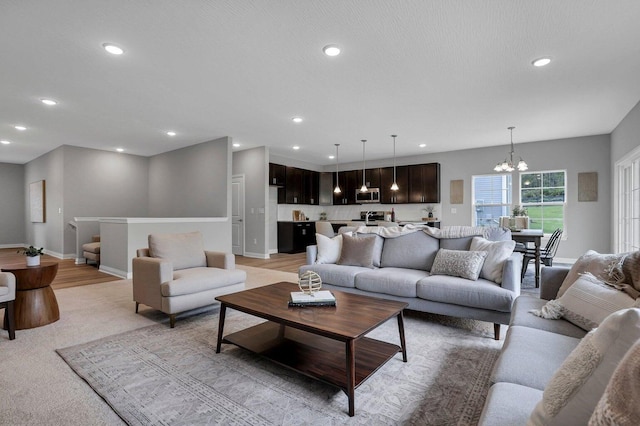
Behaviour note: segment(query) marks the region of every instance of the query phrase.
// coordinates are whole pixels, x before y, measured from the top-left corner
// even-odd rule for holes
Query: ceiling
[[[321,165],[331,164],[336,142],[340,144],[341,163],[362,160],[362,139],[367,139],[367,160],[392,157],[392,134],[397,134],[397,156],[403,156],[507,144],[511,125],[515,143],[610,133],[640,99],[640,2],[636,0],[492,0],[474,1],[452,0],[261,0],[137,0],[2,0],[0,7],[0,139],[12,142],[0,147],[0,162],[23,164],[59,146],[70,145],[108,150],[123,148],[125,153],[148,156],[229,135],[243,149],[266,145],[275,154]],[[113,57],[102,49],[106,41],[124,47],[125,54]],[[343,52],[337,57],[326,57],[321,49],[328,44],[338,44]],[[532,60],[547,55],[554,60],[544,68],[532,67]],[[42,106],[40,99],[50,97],[60,102],[55,107]],[[301,124],[291,122],[294,115],[305,118]],[[27,131],[15,130],[17,124],[27,126]],[[177,136],[165,135],[171,129]]]

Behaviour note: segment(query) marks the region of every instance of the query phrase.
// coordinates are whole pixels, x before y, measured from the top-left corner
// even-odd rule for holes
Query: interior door
[[[232,253],[236,255],[244,255],[244,206],[245,202],[244,197],[244,175],[240,176],[233,176],[232,179]]]

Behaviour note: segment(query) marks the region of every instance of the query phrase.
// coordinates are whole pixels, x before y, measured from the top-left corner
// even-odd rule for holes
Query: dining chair
[[[563,230],[558,227],[551,235],[545,247],[540,249],[540,262],[547,266],[553,266],[553,258],[555,257],[561,238]],[[523,280],[527,270],[529,262],[536,259],[535,249],[528,248],[523,253],[523,258],[521,276],[521,280]]]

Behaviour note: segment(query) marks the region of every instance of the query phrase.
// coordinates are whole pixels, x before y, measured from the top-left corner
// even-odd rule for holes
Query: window
[[[509,216],[511,205],[511,193],[512,189],[511,174],[495,175],[472,176],[473,220],[475,226],[495,227],[499,226],[500,216]]]
[[[636,149],[620,161],[616,163],[616,194],[617,198],[616,203],[615,216],[617,219],[617,227],[615,237],[615,248],[618,253],[640,250],[640,149]]]
[[[520,174],[520,201],[522,206],[527,210],[530,220],[529,229],[542,229],[545,234],[550,234],[557,228],[565,229],[564,222],[564,214],[566,198],[566,171],[544,171],[540,172],[529,172]]]

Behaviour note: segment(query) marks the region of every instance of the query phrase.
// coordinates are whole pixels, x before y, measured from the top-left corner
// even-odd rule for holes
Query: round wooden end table
[[[15,325],[16,330],[29,329],[49,324],[59,320],[59,310],[56,297],[50,285],[57,273],[58,267],[58,262],[43,262],[38,266],[27,266],[23,264],[3,265],[1,271],[13,273],[16,278],[16,297],[14,305]]]

